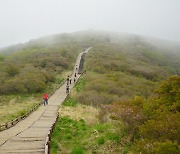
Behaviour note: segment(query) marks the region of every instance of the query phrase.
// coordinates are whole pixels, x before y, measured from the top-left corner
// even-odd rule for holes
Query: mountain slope
[[[86,55],[85,62],[86,75],[81,78],[71,96],[70,103],[75,102],[96,107],[99,111],[98,120],[104,124],[91,127],[86,126],[84,122],[71,122],[85,125],[81,128],[86,133],[85,127],[89,130],[88,135],[91,135],[92,128],[100,131],[106,126],[106,122],[111,123],[109,128],[115,128],[113,134],[99,133],[98,142],[95,137],[92,143],[93,151],[96,151],[96,147],[103,151],[104,148],[110,150],[109,145],[116,145],[112,150],[120,152],[127,151],[132,143],[135,143],[133,139],[139,139],[138,133],[142,133],[148,140],[142,144],[152,143],[145,134],[151,130],[144,128],[152,124],[148,119],[160,121],[156,132],[158,132],[161,126],[160,122],[162,119],[163,126],[167,119],[162,116],[160,120],[157,116],[153,116],[154,112],[160,114],[162,110],[170,118],[175,119],[172,128],[177,129],[178,103],[170,101],[170,105],[165,100],[168,98],[157,96],[161,98],[156,100],[157,94],[153,92],[158,88],[161,82],[172,75],[180,75],[180,49],[179,45],[174,44],[159,40],[151,39],[145,37],[130,34],[99,31],[81,31],[81,32],[58,34],[37,39],[32,40],[27,43],[5,48],[0,50],[0,115],[0,122],[6,122],[13,119],[18,116],[23,114],[41,99],[44,92],[52,92],[63,80],[69,73],[65,71],[71,70],[75,63],[75,59],[78,54],[87,47],[92,46],[91,51]],[[170,141],[164,142],[165,136],[162,143],[156,135],[153,140],[158,140],[156,147],[177,147],[177,143],[172,143],[176,138]],[[138,119],[131,121],[137,115],[142,115],[143,119]],[[175,84],[176,78],[172,78],[172,88]],[[169,84],[163,89],[168,93]],[[144,126],[140,126],[142,121],[148,124]],[[141,139],[137,146],[143,150],[141,146]],[[118,127],[114,126],[113,121],[118,123]],[[138,131],[139,125],[144,132]],[[172,133],[166,138],[171,140]],[[61,148],[55,143],[55,149]],[[88,150],[92,151],[90,143]],[[151,113],[151,107],[153,107],[153,113]],[[149,127],[155,130],[157,127]],[[174,90],[179,90],[176,86]],[[59,143],[59,137],[57,136],[57,140]],[[65,141],[69,140],[65,137]],[[172,94],[167,96],[174,96]],[[133,110],[133,113],[129,112]],[[59,120],[65,120],[68,118]]]

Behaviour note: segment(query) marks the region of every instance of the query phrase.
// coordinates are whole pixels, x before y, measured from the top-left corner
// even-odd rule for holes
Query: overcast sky
[[[121,32],[125,32],[144,35],[151,36],[164,39],[172,40],[180,42],[180,0],[0,0],[0,47],[2,47],[13,44],[27,41],[34,38],[51,34],[66,32],[71,32],[89,29],[102,30],[107,30]]]

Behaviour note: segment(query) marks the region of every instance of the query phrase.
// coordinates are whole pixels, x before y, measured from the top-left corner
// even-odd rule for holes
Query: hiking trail
[[[56,118],[58,113],[59,107],[63,102],[67,96],[66,91],[66,81],[60,88],[55,91],[53,95],[49,98],[47,106],[43,106],[43,104],[35,111],[26,118],[18,123],[14,126],[8,129],[1,132],[0,133],[0,153],[3,154],[10,153],[17,154],[21,153],[30,154],[40,154],[45,153],[45,144],[48,133],[51,128],[52,124],[56,121]],[[79,66],[83,54],[88,52],[91,48],[89,48],[79,54],[76,60],[75,66],[76,66],[76,64]],[[71,78],[73,79],[76,69],[74,66],[74,69]],[[71,86],[70,84],[70,89],[74,86],[74,82],[72,82]],[[77,72],[77,80],[80,76]]]

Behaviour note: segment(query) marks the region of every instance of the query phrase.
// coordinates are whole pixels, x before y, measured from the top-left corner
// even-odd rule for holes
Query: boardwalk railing
[[[41,105],[41,103],[36,104],[30,111],[29,111],[25,114],[21,116],[20,116],[17,118],[13,120],[2,125],[0,125],[0,131],[2,131],[14,126],[15,125],[19,122],[27,117]]]
[[[46,137],[45,148],[45,154],[49,154],[50,153],[51,145],[51,139],[52,133],[55,127],[55,125],[59,117],[59,113],[58,112],[56,118],[51,127],[48,133],[48,136]]]
[[[87,53],[83,53],[81,56],[79,67],[78,72],[78,74],[82,74],[83,72],[84,63],[85,55]]]
[[[19,117],[13,120],[2,125],[0,125],[0,131],[2,131],[14,126],[15,125],[19,122],[27,117],[34,111],[42,104],[42,102],[37,104],[36,104],[31,110],[22,116]],[[59,117],[59,113],[57,113],[57,115],[55,119],[55,120],[50,128],[49,133],[48,131],[48,136],[46,137],[45,146],[45,154],[49,154],[50,153],[51,145],[51,139],[52,133],[55,127],[55,125]],[[78,66],[81,67],[81,72],[79,72],[77,73],[81,75],[79,77],[78,79],[84,74],[86,73],[86,69],[83,73],[82,69],[83,71],[84,57],[84,52],[82,57],[81,55],[80,63],[82,63]],[[65,79],[50,95],[51,97],[55,92],[55,91],[61,87],[66,81]],[[65,99],[66,100],[68,98],[69,94],[68,94]],[[71,75],[72,77],[73,72]]]
[[[33,112],[38,109],[38,107],[42,105],[42,102],[41,102],[37,104],[31,109],[26,113],[23,115],[18,117],[13,120],[3,124],[1,125],[0,123],[0,131],[3,131],[10,128],[14,126],[19,122],[27,117]],[[54,94],[56,90],[60,88],[66,81],[65,79],[62,83],[61,81],[61,84],[48,96],[50,97]]]
[[[57,122],[59,117],[59,113],[57,113],[56,120],[55,121],[52,125],[48,133],[48,136],[46,137],[45,148],[45,154],[50,154],[51,146],[51,139],[52,133],[55,127],[56,122]],[[78,79],[80,79],[80,77],[84,74],[86,74],[86,70],[84,71],[80,74],[80,75]],[[67,95],[64,101],[62,102],[66,101],[66,100],[70,94],[71,93],[67,94]]]
[[[33,112],[38,109],[38,107],[42,105],[42,102],[41,102],[37,104],[25,114],[16,118],[13,120],[3,124],[0,124],[0,131],[3,131],[10,128],[14,126],[19,122],[27,117]],[[62,83],[61,81],[61,84],[48,96],[50,97],[54,94],[56,90],[60,88],[66,81],[65,79]],[[73,74],[72,72],[71,76]]]

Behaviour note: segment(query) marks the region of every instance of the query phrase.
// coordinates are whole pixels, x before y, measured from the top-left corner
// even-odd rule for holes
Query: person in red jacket
[[[44,106],[48,104],[48,94],[46,92],[43,97],[44,102]]]

